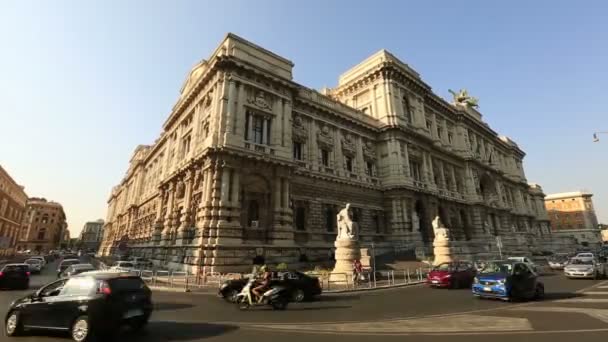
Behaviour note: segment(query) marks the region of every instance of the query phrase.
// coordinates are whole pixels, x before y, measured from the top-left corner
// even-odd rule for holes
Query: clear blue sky
[[[314,88],[336,85],[339,74],[381,48],[386,48],[416,69],[438,94],[448,98],[447,88],[466,88],[479,99],[484,118],[496,131],[514,138],[527,153],[525,167],[529,181],[541,183],[547,193],[587,189],[595,193],[595,202],[600,221],[608,222],[608,196],[607,171],[608,134],[600,143],[592,143],[592,132],[608,129],[606,96],[608,85],[608,3],[604,1],[505,1],[186,1],[11,1],[0,3],[0,162],[32,196],[43,196],[63,203],[73,236],[87,220],[104,219],[109,191],[123,176],[135,145],[153,142],[177,97],[187,71],[198,61],[209,56],[228,30],[235,33],[295,62],[295,81]]]

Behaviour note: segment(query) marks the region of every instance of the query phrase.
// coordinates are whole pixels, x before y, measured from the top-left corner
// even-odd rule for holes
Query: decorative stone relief
[[[293,139],[299,142],[304,142],[307,140],[308,136],[308,130],[306,126],[305,125],[304,121],[300,115],[296,115],[293,120],[292,131],[293,135]]]
[[[373,160],[376,159],[376,152],[375,145],[370,141],[366,141],[363,145],[363,152],[365,159],[369,160]]]
[[[354,156],[356,153],[356,146],[353,137],[349,134],[347,133],[343,136],[342,141],[342,147],[344,154],[350,156]]]
[[[177,183],[175,192],[176,194],[176,198],[180,199],[184,197],[185,193],[185,186],[183,180],[180,179]]]
[[[329,127],[325,125],[322,128],[318,133],[317,131],[317,138],[319,146],[322,148],[332,149],[334,144],[333,138],[330,131]]]
[[[247,99],[248,103],[261,109],[272,111],[272,106],[270,102],[269,96],[264,92],[260,90],[256,91],[254,96]]]

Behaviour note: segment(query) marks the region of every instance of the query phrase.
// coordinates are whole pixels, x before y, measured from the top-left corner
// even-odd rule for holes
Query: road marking
[[[608,289],[608,285],[603,285],[605,286],[598,286],[598,288],[604,289]]]
[[[608,295],[608,291],[586,291],[588,292],[583,292],[584,295]]]
[[[406,319],[391,321],[349,323],[317,324],[284,324],[280,325],[266,324],[251,325],[250,327],[256,328],[303,331],[314,332],[336,332],[357,334],[362,333],[380,334],[385,333],[443,333],[505,331],[533,331],[532,326],[528,319],[523,318],[470,315],[455,315],[441,320],[441,324],[434,318],[426,318]]]
[[[602,282],[577,290],[575,293],[580,293],[584,292],[588,290],[594,289],[598,287],[608,283],[608,281],[602,281]]]
[[[570,299],[565,299],[551,301],[554,303],[608,303],[608,298],[572,298]]]
[[[602,321],[608,324],[608,309],[581,308],[562,307],[550,306],[538,306],[534,307],[516,308],[512,311],[526,311],[549,312],[557,312],[580,313],[585,314]]]

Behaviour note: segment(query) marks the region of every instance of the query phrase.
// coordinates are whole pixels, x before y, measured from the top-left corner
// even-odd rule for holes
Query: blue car
[[[478,273],[474,280],[472,288],[472,292],[474,296],[482,298],[495,298],[510,301],[516,299],[542,299],[544,296],[544,284],[538,279],[538,275],[525,263],[508,260],[502,261],[492,261],[486,264],[484,268]]]

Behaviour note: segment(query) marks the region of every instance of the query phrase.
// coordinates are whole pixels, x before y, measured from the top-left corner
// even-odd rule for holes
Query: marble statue
[[[439,216],[436,216],[432,223],[433,228],[435,237],[435,241],[448,241],[450,240],[449,233],[449,229],[443,225]]]
[[[412,214],[412,230],[415,231],[419,231],[420,229],[420,219],[417,213],[414,211]]]
[[[492,229],[492,227],[489,221],[490,220],[486,220],[483,225],[484,234],[485,233],[490,233]]]
[[[356,240],[357,223],[352,221],[352,211],[350,208],[350,203],[347,203],[345,207],[337,215],[337,221],[338,231],[337,240]]]
[[[515,232],[513,233],[517,232],[517,228],[515,224],[512,224],[511,227],[512,232]]]

